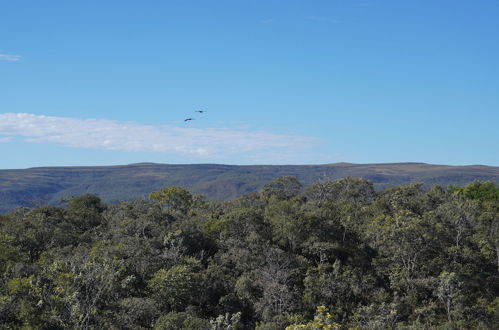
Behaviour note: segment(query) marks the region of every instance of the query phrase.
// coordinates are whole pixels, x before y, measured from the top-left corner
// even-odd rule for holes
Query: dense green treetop
[[[437,186],[426,188],[421,184],[398,186],[376,192],[369,180],[354,178],[320,181],[303,189],[301,183],[294,177],[286,176],[271,181],[260,190],[225,202],[208,202],[204,196],[196,195],[179,186],[169,186],[151,193],[148,198],[106,205],[98,196],[87,194],[69,199],[61,206],[20,207],[0,217],[0,329],[340,329],[495,329],[499,323],[499,187],[491,182],[475,182],[463,187],[444,188]]]

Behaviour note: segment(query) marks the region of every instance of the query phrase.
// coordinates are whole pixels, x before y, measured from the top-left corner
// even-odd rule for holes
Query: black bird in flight
[[[197,110],[194,112],[203,113],[208,112],[204,110]]]
[[[194,120],[194,118],[187,118],[183,121],[185,122]]]

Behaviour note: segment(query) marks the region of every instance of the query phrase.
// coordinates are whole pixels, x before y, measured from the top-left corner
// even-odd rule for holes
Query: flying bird
[[[185,122],[194,120],[194,118],[187,118],[183,121]]]
[[[194,112],[203,113],[208,112],[205,110],[197,110]]]

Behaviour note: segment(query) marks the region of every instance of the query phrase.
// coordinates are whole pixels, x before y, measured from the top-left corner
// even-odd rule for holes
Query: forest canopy
[[[63,206],[20,207],[0,217],[0,328],[75,329],[388,329],[493,329],[499,322],[499,187],[491,182],[475,182],[463,187],[422,189],[422,184],[413,184],[375,191],[371,181],[353,178],[319,182],[304,188],[296,178],[287,176],[270,181],[261,191],[223,202],[208,202],[204,196],[194,194],[181,187],[164,187],[147,198],[113,204],[105,204],[98,196],[87,194],[69,199]]]

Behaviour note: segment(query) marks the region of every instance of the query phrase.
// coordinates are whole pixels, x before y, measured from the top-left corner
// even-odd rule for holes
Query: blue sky
[[[499,165],[499,0],[458,1],[292,0],[197,0],[76,0],[2,0],[0,12],[0,149],[2,153],[0,168],[21,168],[37,166],[128,164],[138,162],[256,164],[292,164],[418,162],[461,165],[474,164]],[[198,109],[207,110],[204,114],[194,113]],[[188,116],[196,119],[186,123]]]

